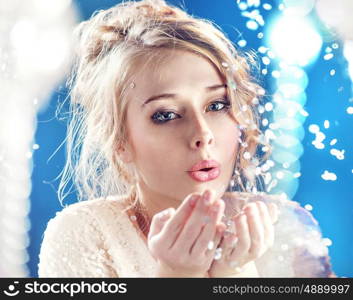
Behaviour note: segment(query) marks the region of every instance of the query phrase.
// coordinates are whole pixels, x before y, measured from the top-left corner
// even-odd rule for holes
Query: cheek
[[[221,146],[222,150],[223,148],[225,152],[224,154],[228,156],[229,158],[233,158],[238,150],[239,146],[240,131],[236,123],[232,122],[224,122],[221,127],[216,138],[216,139]]]
[[[133,160],[136,165],[140,170],[153,169],[160,169],[165,165],[165,161],[169,157],[164,153],[170,153],[171,140],[160,134],[156,134],[155,130],[153,126],[147,125],[145,120],[140,120],[135,118],[133,122],[129,121],[131,118],[128,121],[130,142],[132,146],[133,156]]]

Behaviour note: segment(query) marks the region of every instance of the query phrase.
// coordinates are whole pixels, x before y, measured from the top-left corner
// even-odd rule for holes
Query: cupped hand
[[[231,223],[233,222],[235,232],[227,230],[224,234],[218,247],[222,249],[221,256],[219,259],[214,261],[209,271],[210,277],[236,277],[244,271],[249,275],[245,277],[256,276],[256,267],[254,273],[254,260],[262,256],[274,243],[274,224],[277,220],[278,216],[278,209],[275,203],[264,204],[261,200],[247,204],[242,211],[231,219]]]
[[[223,200],[214,200],[213,191],[207,189],[202,195],[195,193],[188,195],[176,211],[171,208],[157,214],[153,217],[150,230],[148,236],[148,246],[152,256],[157,260],[158,270],[156,276],[165,277],[204,277],[211,265],[216,251],[216,245],[220,243],[225,226],[221,221],[225,206]]]

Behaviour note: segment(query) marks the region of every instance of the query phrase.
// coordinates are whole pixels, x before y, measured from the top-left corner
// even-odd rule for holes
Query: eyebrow
[[[167,98],[172,99],[176,97],[176,94],[170,93],[162,93],[164,94],[156,95],[152,96],[145,100],[141,107],[143,107],[150,102],[162,99],[163,98]],[[227,84],[216,84],[205,88],[206,91],[212,91],[217,90],[221,88],[227,88]]]

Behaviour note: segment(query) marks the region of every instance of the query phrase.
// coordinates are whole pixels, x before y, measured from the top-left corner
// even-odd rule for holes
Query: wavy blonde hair
[[[118,156],[117,149],[127,141],[126,112],[128,103],[126,92],[134,72],[134,67],[144,60],[146,66],[157,66],[157,59],[165,49],[180,49],[199,54],[213,63],[227,82],[227,90],[232,109],[231,114],[240,126],[242,134],[242,140],[244,147],[240,147],[237,156],[235,173],[239,175],[238,188],[243,191],[256,181],[254,166],[258,165],[257,148],[261,143],[266,144],[259,129],[256,108],[262,90],[250,76],[250,67],[254,62],[240,55],[233,45],[217,26],[210,21],[189,15],[183,9],[169,5],[164,0],[145,0],[141,1],[125,1],[109,9],[96,12],[90,19],[79,24],[74,33],[76,44],[76,59],[67,82],[70,92],[69,122],[67,132],[67,161],[62,171],[58,192],[61,205],[68,192],[64,193],[71,179],[77,190],[78,201],[114,195],[124,195],[136,192],[135,169],[131,166],[125,165]],[[243,157],[247,151],[253,159]]]

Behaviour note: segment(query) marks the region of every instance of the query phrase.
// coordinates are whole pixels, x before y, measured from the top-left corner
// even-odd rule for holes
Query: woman
[[[106,11],[101,11],[78,27],[78,58],[71,81],[72,118],[68,133],[68,159],[60,188],[61,193],[71,175],[78,191],[80,202],[67,207],[48,223],[40,253],[39,276],[52,277],[319,277],[333,276],[317,222],[295,202],[258,192],[259,179],[262,173],[258,151],[260,145],[267,147],[266,140],[259,130],[255,110],[263,90],[250,79],[248,61],[239,55],[229,40],[210,21],[194,18],[182,10],[159,1],[124,2]],[[74,164],[70,155],[79,160]]]

